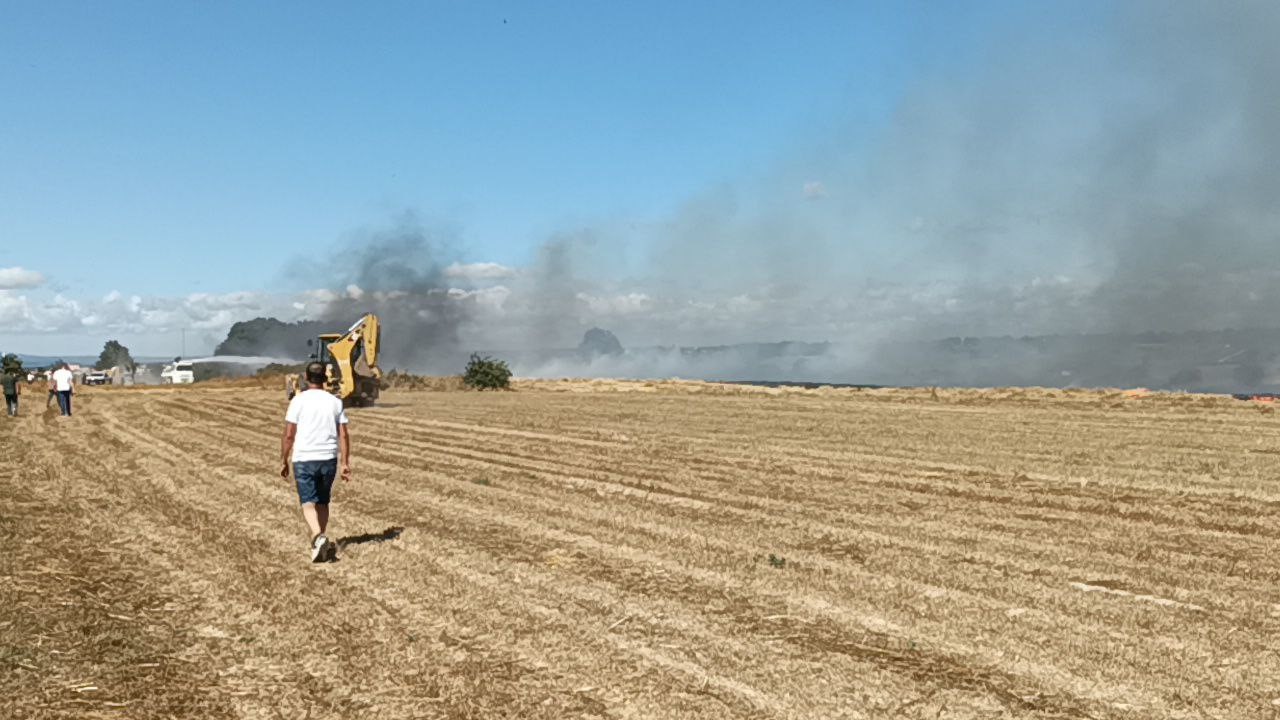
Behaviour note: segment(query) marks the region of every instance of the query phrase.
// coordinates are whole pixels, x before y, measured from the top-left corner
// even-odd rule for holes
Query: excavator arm
[[[376,315],[367,314],[355,323],[346,333],[330,341],[330,336],[321,336],[321,342],[326,345],[327,352],[337,369],[330,381],[332,390],[347,405],[372,405],[379,395],[381,373],[378,364],[380,344],[380,324]]]

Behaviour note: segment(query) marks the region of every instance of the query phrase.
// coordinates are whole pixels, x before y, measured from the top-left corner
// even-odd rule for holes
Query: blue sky
[[[518,265],[550,232],[607,217],[653,217],[707,185],[749,172],[833,117],[855,111],[872,120],[888,111],[912,64],[936,61],[922,47],[921,5],[891,3],[385,3],[360,9],[347,3],[9,3],[0,26],[0,210],[0,233],[8,238],[5,264],[37,269],[70,294],[225,292],[278,284],[284,262],[311,247],[331,247],[344,234],[409,208],[457,229],[465,258]]]
[[[364,289],[298,269],[298,257],[343,258],[343,248],[398,226],[447,240],[448,283],[469,308],[463,340],[484,345],[572,343],[593,323],[626,330],[629,341],[695,344],[790,338],[816,340],[909,325],[927,335],[1106,329],[1091,319],[1114,312],[1086,305],[1119,265],[1150,249],[1134,207],[1183,228],[1178,207],[1221,207],[1223,226],[1244,216],[1269,229],[1262,207],[1227,207],[1205,185],[1271,188],[1270,131],[1269,36],[1280,24],[1265,2],[1225,12],[1152,2],[749,2],[269,3],[20,3],[0,1],[0,344],[42,354],[88,352],[114,336],[148,354],[167,354],[184,328],[196,349],[211,349],[232,322],[260,315],[305,319]],[[1169,319],[1152,315],[1136,325],[1163,328]],[[552,333],[545,319],[555,314],[571,316]],[[551,267],[558,247],[573,267]]]

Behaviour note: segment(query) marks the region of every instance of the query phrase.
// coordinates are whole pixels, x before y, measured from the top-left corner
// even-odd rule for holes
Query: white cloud
[[[464,264],[455,262],[444,269],[443,273],[446,278],[471,281],[507,279],[516,275],[516,269],[496,263],[486,262]]]
[[[0,290],[0,325],[4,326],[11,331],[26,326],[30,314],[30,306],[26,297],[14,295]]]
[[[58,294],[44,300],[36,300],[26,295],[20,295],[8,290],[0,290],[0,323],[8,333],[39,332],[63,332],[74,331],[82,326],[82,316],[86,315],[78,302]]]
[[[38,287],[45,283],[45,278],[41,273],[20,267],[10,267],[8,268],[0,268],[0,290],[22,289]]]
[[[491,314],[502,314],[505,310],[504,304],[513,292],[503,285],[498,285],[487,288],[472,290],[451,289],[449,293],[451,297],[473,301],[476,307]]]
[[[95,301],[80,301],[57,294],[20,295],[12,291],[0,290],[0,323],[8,332],[28,334],[81,333],[85,334],[167,332],[185,328],[205,330],[215,334],[224,333],[234,322],[260,316],[272,316],[287,320],[298,318],[303,313],[293,304],[302,298],[252,292],[235,292],[222,294],[198,293],[179,298],[128,296],[114,290]]]
[[[430,319],[442,314],[465,319],[460,330],[465,344],[477,347],[521,349],[576,342],[586,328],[597,326],[613,330],[630,345],[698,345],[752,341],[889,337],[941,337],[958,334],[1034,334],[1047,331],[1073,331],[1087,326],[1091,284],[1047,274],[1007,283],[976,286],[952,282],[877,283],[831,291],[815,287],[779,294],[769,284],[723,292],[640,285],[621,288],[604,284],[578,289],[550,313],[542,288],[524,282],[443,288],[420,294],[399,290],[317,289],[285,294],[259,292],[195,293],[179,297],[138,296],[114,291],[90,300],[73,299],[42,289],[26,292],[0,289],[0,326],[14,335],[84,337],[84,347],[96,347],[107,338],[162,338],[186,329],[216,344],[235,322],[266,316],[288,321],[323,319],[332,308],[351,313],[352,298],[376,311]]]
[[[608,316],[615,315],[630,315],[647,312],[653,308],[653,300],[648,294],[634,292],[609,296],[596,296],[585,293],[577,293],[577,299],[584,304],[589,312],[596,315]]]

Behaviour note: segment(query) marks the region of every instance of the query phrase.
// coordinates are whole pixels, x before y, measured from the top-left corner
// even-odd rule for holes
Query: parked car
[[[111,383],[111,377],[106,371],[98,370],[94,370],[84,374],[83,381],[83,385],[102,385]]]

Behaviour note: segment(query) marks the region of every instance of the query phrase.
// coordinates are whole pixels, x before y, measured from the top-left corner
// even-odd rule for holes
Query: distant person
[[[288,373],[285,378],[285,386],[287,398],[291,402],[296,395],[298,387],[298,379],[296,374],[292,373]]]
[[[13,417],[17,416],[19,407],[19,397],[21,390],[21,377],[17,371],[5,372],[0,379],[0,386],[3,390],[8,414],[8,416]]]
[[[51,374],[51,382],[57,394],[58,403],[62,416],[72,416],[72,396],[74,392],[74,375],[65,363]]]
[[[281,445],[282,465],[279,476],[288,479],[291,462],[303,516],[311,532],[310,550],[313,563],[331,561],[336,558],[336,547],[326,536],[332,485],[340,470],[343,481],[349,481],[351,476],[348,422],[341,400],[325,390],[325,365],[314,361],[305,367],[305,377],[308,387],[289,402]]]

